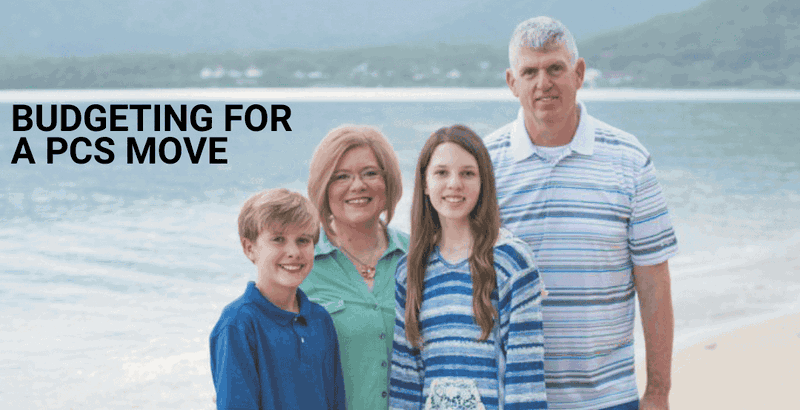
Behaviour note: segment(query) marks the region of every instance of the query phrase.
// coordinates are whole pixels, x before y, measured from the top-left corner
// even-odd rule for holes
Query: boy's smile
[[[313,233],[304,228],[293,226],[269,228],[263,228],[255,242],[246,239],[242,240],[243,249],[248,258],[255,264],[258,272],[256,285],[264,296],[277,306],[281,308],[285,300],[294,300],[296,289],[308,275],[313,267],[314,255]]]

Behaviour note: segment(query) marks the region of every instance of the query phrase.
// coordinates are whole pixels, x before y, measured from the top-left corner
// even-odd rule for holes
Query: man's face
[[[541,125],[554,125],[568,120],[576,111],[576,100],[577,90],[581,88],[583,81],[585,69],[585,62],[581,57],[574,65],[570,61],[570,54],[563,44],[545,51],[539,51],[529,48],[521,47],[515,67],[507,69],[506,76],[507,83],[513,94],[518,98],[525,113],[526,121],[535,121]]]

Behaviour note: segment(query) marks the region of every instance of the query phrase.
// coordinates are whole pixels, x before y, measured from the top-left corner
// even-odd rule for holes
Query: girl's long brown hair
[[[419,314],[423,292],[425,273],[430,255],[434,246],[441,238],[441,224],[436,211],[425,193],[425,175],[434,150],[442,143],[453,142],[468,152],[477,160],[481,185],[477,203],[469,215],[469,220],[473,243],[473,247],[469,259],[473,290],[473,311],[476,322],[482,329],[481,340],[486,340],[491,332],[497,313],[491,302],[491,293],[496,289],[496,273],[493,266],[493,247],[499,234],[500,220],[493,169],[488,152],[481,139],[468,127],[460,125],[438,129],[429,138],[422,149],[417,164],[411,212],[411,226],[410,243],[407,259],[407,288],[405,318],[407,340],[416,348],[421,348],[422,344],[419,322]]]

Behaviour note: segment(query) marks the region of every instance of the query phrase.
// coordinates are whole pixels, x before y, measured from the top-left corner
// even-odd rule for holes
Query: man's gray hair
[[[519,24],[513,32],[509,45],[509,60],[511,69],[516,73],[516,67],[518,58],[520,51],[523,47],[533,49],[537,51],[548,51],[561,45],[565,46],[570,55],[570,63],[575,64],[579,58],[576,44],[573,36],[567,28],[567,27],[557,20],[546,16],[539,16],[527,20]]]

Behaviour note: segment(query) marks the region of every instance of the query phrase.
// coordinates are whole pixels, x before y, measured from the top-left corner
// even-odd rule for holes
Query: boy
[[[257,267],[257,280],[249,283],[243,295],[225,307],[210,336],[211,371],[217,395],[217,408],[265,410],[280,409],[345,409],[345,393],[337,339],[332,319],[322,307],[310,301],[298,287],[312,269],[314,258],[314,247],[319,238],[319,224],[316,211],[307,199],[301,195],[284,189],[273,189],[256,194],[245,202],[240,212],[238,221],[240,240],[245,254]]]

